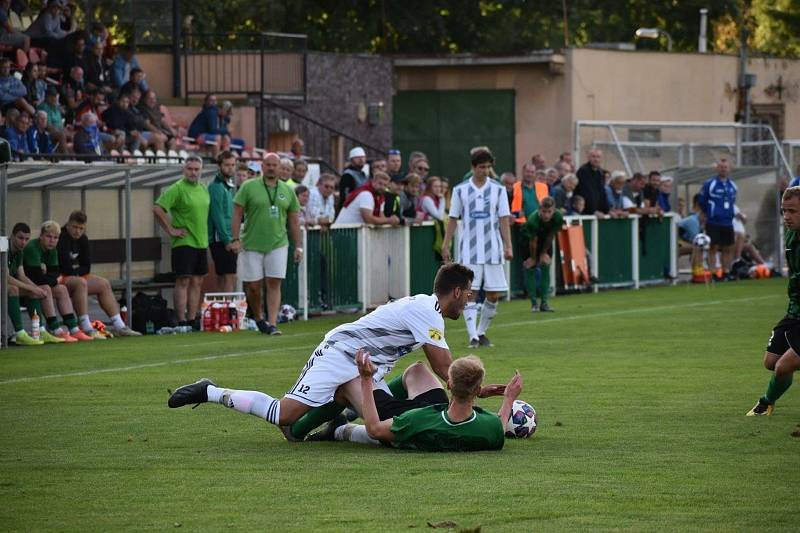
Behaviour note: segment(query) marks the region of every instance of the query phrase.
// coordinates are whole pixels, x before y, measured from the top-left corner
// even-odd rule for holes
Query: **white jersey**
[[[417,295],[400,299],[382,306],[354,322],[340,325],[328,333],[323,342],[354,360],[356,351],[363,348],[370,352],[372,362],[377,365],[393,365],[400,357],[426,344],[448,349],[444,336],[444,319],[440,312],[438,298],[434,295]]]
[[[482,264],[503,264],[503,248],[499,222],[501,217],[510,216],[510,212],[506,190],[502,185],[491,179],[487,179],[483,187],[478,188],[474,185],[473,178],[454,187],[449,215],[453,218],[460,218],[462,222],[459,232],[459,261],[463,264],[477,265]]]

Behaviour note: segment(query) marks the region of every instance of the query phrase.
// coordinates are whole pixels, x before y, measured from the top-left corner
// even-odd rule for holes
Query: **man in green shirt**
[[[21,311],[21,297],[45,301],[45,305],[50,311],[51,316],[55,314],[52,299],[52,295],[48,286],[38,287],[25,276],[22,266],[22,252],[30,237],[30,227],[24,223],[16,223],[12,230],[8,254],[7,297],[7,304],[8,314],[15,331],[15,344],[29,346],[45,344],[43,340],[37,340],[31,337],[24,329]],[[62,341],[59,339],[54,342]]]
[[[213,261],[219,289],[225,292],[233,292],[236,286],[237,256],[232,250],[231,223],[233,208],[233,197],[235,192],[234,177],[236,162],[236,157],[231,151],[223,151],[217,158],[219,169],[208,189],[210,200],[208,223],[209,247]]]
[[[800,186],[787,188],[782,197],[782,215],[786,231],[784,235],[786,260],[789,270],[788,295],[789,301],[787,312],[784,318],[779,321],[772,331],[763,360],[764,365],[769,371],[774,371],[765,393],[746,416],[772,416],[775,402],[791,387],[794,372],[800,367]]]
[[[171,237],[172,245],[171,263],[173,272],[177,275],[173,296],[176,315],[180,326],[192,325],[195,330],[199,329],[199,322],[196,318],[200,300],[203,280],[208,271],[207,255],[208,241],[208,223],[210,200],[208,189],[199,181],[202,169],[202,159],[196,156],[189,156],[185,161],[182,178],[165,190],[156,201],[153,210],[157,220],[166,233]]]
[[[521,229],[522,235],[528,239],[528,250],[529,256],[522,262],[525,269],[525,281],[532,305],[531,311],[553,312],[548,303],[548,298],[550,290],[550,266],[553,254],[553,239],[564,223],[563,217],[560,211],[556,210],[553,198],[548,196],[542,199],[539,209],[531,214]],[[541,303],[537,305],[537,295]]]
[[[294,192],[285,182],[278,180],[281,159],[276,153],[267,153],[262,163],[263,178],[247,180],[235,196],[231,232],[231,249],[239,254],[238,271],[244,284],[248,304],[254,315],[260,333],[271,335],[281,335],[276,326],[281,300],[281,284],[286,275],[288,256],[289,234],[294,245],[293,261],[298,262],[302,259],[301,236],[299,222],[300,204]],[[264,282],[267,287],[267,315],[265,321],[261,295]],[[243,230],[240,225],[244,218],[245,222]]]

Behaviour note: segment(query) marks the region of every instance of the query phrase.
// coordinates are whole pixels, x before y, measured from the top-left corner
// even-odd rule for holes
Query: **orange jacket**
[[[521,214],[513,221],[518,224],[525,224],[527,217],[523,209],[523,200],[522,181],[519,181],[514,184],[511,209],[512,214],[517,212]],[[541,182],[534,182],[536,196],[538,201],[541,202],[545,197],[549,196],[549,191],[547,185]]]

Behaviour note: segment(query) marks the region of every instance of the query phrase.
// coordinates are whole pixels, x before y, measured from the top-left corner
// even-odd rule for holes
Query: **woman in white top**
[[[441,221],[445,220],[445,201],[442,195],[442,181],[439,177],[433,176],[426,181],[426,187],[425,192],[421,197],[418,208],[421,220],[431,220],[433,219]]]

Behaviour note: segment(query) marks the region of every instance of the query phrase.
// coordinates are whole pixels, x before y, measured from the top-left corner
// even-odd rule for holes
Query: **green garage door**
[[[423,151],[431,160],[431,175],[445,176],[455,183],[470,169],[469,151],[473,146],[488,145],[496,157],[495,169],[498,175],[506,171],[515,172],[515,92],[511,90],[478,90],[474,91],[399,91],[393,101],[393,132],[394,146],[403,152],[404,166],[411,151]]]

